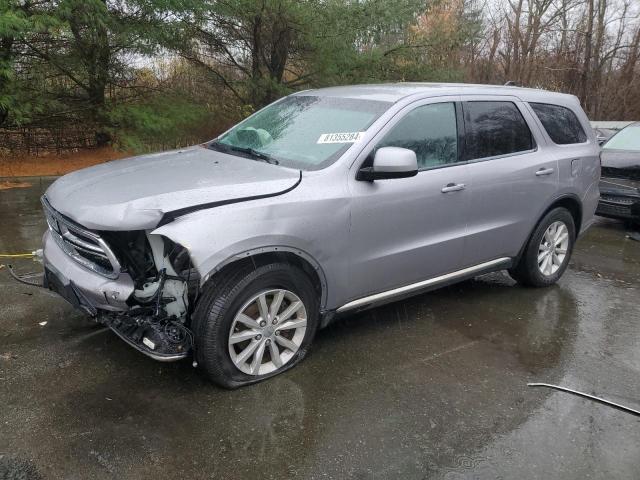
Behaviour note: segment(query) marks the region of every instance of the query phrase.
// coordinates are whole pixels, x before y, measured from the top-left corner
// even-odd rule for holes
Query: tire
[[[255,268],[249,263],[214,278],[204,286],[202,295],[192,317],[192,328],[195,339],[195,354],[199,365],[213,382],[225,388],[232,389],[264,380],[292,368],[306,356],[319,324],[319,300],[312,281],[302,270],[289,264],[281,263],[272,263]],[[242,323],[249,320],[238,321],[241,312],[255,311],[255,314],[246,314],[252,319],[261,320],[259,309],[260,300],[251,301],[256,296],[265,298],[263,305],[268,306],[267,312],[272,308],[280,291],[285,292],[281,300],[280,315],[284,314],[288,307],[294,308],[298,299],[303,304],[289,320],[285,319],[278,326],[266,320],[264,329],[257,323],[251,327]],[[245,348],[260,344],[248,358],[254,360],[262,348],[266,364],[262,364],[263,354],[256,371],[251,371],[253,362],[239,363]],[[306,326],[288,330],[273,330],[294,323],[301,325],[306,316]],[[254,335],[238,343],[230,344],[232,335]],[[298,345],[296,352],[281,345],[286,339]],[[279,320],[277,311],[273,322]],[[277,366],[275,357],[282,366]]]
[[[576,236],[574,219],[569,211],[561,206],[548,212],[538,224],[530,237],[519,261],[515,267],[509,270],[511,277],[519,283],[530,287],[545,287],[555,284],[567,268],[574,245]],[[565,225],[567,236],[567,244],[561,242],[555,245],[565,248],[556,248],[556,252],[566,251],[558,266],[557,261],[562,254],[558,253],[554,256],[553,246],[547,250],[543,243],[543,237],[545,243],[549,243],[545,235],[552,225]],[[539,265],[538,256],[545,254],[553,265],[545,264]],[[563,230],[558,229],[558,234]],[[542,273],[543,268],[547,273]],[[562,238],[561,234],[558,238]]]

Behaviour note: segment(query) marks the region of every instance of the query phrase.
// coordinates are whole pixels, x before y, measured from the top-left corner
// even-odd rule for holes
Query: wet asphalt
[[[600,220],[578,244],[570,267],[558,285],[544,290],[518,287],[505,273],[493,274],[371,311],[347,317],[319,333],[310,356],[296,368],[269,381],[235,391],[224,391],[208,383],[188,361],[162,365],[135,352],[109,331],[96,326],[51,292],[14,283],[5,269],[0,269],[0,478],[77,479],[322,479],[525,478],[529,479],[640,478],[640,418],[566,393],[526,387],[527,382],[547,382],[575,388],[640,410],[640,243],[626,237],[625,227],[614,221]],[[0,254],[38,249],[45,226],[38,199],[51,179],[29,179],[33,187],[0,191]],[[33,260],[15,260],[14,264],[22,273],[39,269]]]

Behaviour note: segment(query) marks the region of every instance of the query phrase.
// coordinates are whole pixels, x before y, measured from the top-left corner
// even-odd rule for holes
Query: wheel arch
[[[581,230],[583,209],[582,203],[578,196],[574,194],[566,194],[556,199],[544,212],[543,212],[538,221],[538,222],[551,210],[558,207],[564,207],[570,212],[574,220],[576,235],[577,236]]]
[[[301,249],[282,245],[274,245],[247,250],[228,257],[220,263],[203,277],[203,283],[210,281],[215,281],[215,279],[242,265],[251,264],[254,268],[271,263],[283,262],[295,265],[308,275],[315,287],[319,299],[321,314],[324,309],[327,301],[327,282],[325,274],[320,264],[316,261],[314,257]]]
[[[559,207],[563,207],[569,211],[573,218],[575,226],[576,238],[581,230],[583,206],[580,199],[576,194],[567,193],[556,198],[542,211],[537,220],[530,230],[523,245],[522,246],[514,263],[519,262],[534,232],[544,217],[552,210]]]

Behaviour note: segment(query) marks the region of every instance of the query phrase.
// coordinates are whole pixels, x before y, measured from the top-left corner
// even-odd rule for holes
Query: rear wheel
[[[532,234],[518,263],[509,273],[518,282],[528,286],[543,287],[551,285],[557,282],[567,268],[575,240],[575,224],[571,213],[564,208],[560,207],[552,210],[544,216]]]
[[[193,316],[193,329],[196,339],[196,354],[199,363],[214,382],[226,388],[234,388],[263,380],[287,370],[299,362],[305,357],[318,325],[319,309],[316,291],[309,277],[302,271],[292,265],[277,263],[254,268],[247,265],[215,279],[208,284]]]

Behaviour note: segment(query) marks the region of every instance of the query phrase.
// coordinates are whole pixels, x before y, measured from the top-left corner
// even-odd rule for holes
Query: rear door
[[[588,227],[593,220],[593,216],[600,197],[598,186],[600,171],[600,148],[586,116],[576,100],[565,100],[565,105],[536,102],[529,102],[528,106],[538,120],[548,145],[547,150],[558,160],[559,180],[559,194],[572,195],[581,199],[583,216],[581,224],[582,229]]]
[[[504,96],[462,97],[465,134],[465,159],[468,163],[473,189],[469,208],[467,245],[464,262],[467,267],[497,258],[516,256],[536,223],[541,210],[558,191],[558,159],[545,156],[539,146],[545,142],[530,112],[518,98]]]

